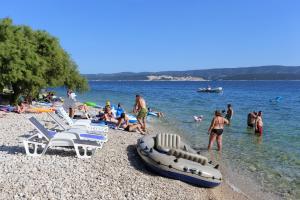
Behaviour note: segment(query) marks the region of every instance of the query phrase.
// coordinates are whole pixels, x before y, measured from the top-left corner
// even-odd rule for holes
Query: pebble
[[[127,133],[120,130],[109,130],[109,140],[91,159],[83,160],[76,158],[73,149],[64,149],[58,148],[54,150],[49,149],[43,157],[32,157],[26,156],[23,145],[22,140],[30,135],[34,129],[27,119],[33,115],[41,122],[47,121],[47,126],[56,126],[52,123],[48,123],[51,119],[45,113],[41,114],[20,114],[8,113],[6,117],[0,119],[0,199],[110,199],[146,199],[172,199],[205,200],[209,199],[207,194],[217,190],[208,190],[192,186],[188,184],[161,177],[151,173],[141,167],[141,162],[136,152],[135,147],[136,142],[140,135],[136,133]],[[151,128],[157,132],[161,131]]]

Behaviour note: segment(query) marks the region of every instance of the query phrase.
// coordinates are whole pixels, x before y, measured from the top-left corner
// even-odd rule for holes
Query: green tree
[[[0,93],[4,87],[11,87],[13,91],[10,102],[15,104],[20,95],[35,97],[42,88],[49,87],[53,87],[66,86],[71,89],[83,92],[88,89],[88,84],[86,79],[80,75],[76,64],[70,57],[66,51],[59,45],[59,40],[45,31],[37,30],[33,30],[27,26],[15,26],[10,18],[5,18],[0,21]]]

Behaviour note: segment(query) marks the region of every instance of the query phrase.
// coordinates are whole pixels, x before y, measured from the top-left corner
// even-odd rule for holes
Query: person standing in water
[[[222,149],[222,134],[224,129],[224,125],[230,123],[228,120],[223,117],[220,111],[216,110],[215,113],[215,115],[208,130],[208,134],[210,135],[209,139],[208,150],[212,150],[211,149],[215,141],[216,140],[217,140],[218,150],[219,151],[223,150]]]
[[[255,125],[255,133],[256,133],[260,136],[262,136],[263,130],[263,124],[262,115],[262,111],[259,111],[256,118]]]
[[[254,128],[255,126],[255,121],[257,116],[257,112],[253,111],[253,112],[248,113],[247,120],[247,124],[249,128]]]
[[[144,131],[146,131],[146,117],[148,112],[147,109],[145,100],[140,95],[136,95],[136,99],[134,107],[133,112],[136,113],[138,112],[137,119],[143,130]]]
[[[234,112],[232,107],[231,104],[228,104],[227,107],[227,111],[225,117],[228,121],[231,121],[232,117]]]

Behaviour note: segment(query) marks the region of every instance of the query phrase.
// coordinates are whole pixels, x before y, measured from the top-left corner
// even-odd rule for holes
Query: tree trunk
[[[20,87],[16,85],[12,85],[12,88],[14,93],[12,95],[11,93],[10,100],[10,104],[13,105],[17,105],[18,102],[17,102],[20,96],[21,92],[21,91]]]

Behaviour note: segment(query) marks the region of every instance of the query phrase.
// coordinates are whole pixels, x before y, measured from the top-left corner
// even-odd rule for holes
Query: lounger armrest
[[[94,147],[96,148],[101,147],[101,144],[100,144],[95,141],[85,140],[75,139],[73,140],[74,144],[80,145],[84,145]]]
[[[72,131],[68,131],[70,130],[66,131],[65,131],[61,133],[66,133],[74,135],[76,138],[76,139],[80,139],[80,137],[79,133]],[[59,134],[59,133],[58,132],[58,134]]]

